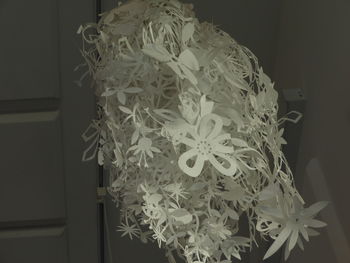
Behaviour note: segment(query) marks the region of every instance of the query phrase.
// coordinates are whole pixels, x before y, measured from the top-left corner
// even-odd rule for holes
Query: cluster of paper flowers
[[[100,23],[80,27],[79,32],[83,36],[84,44],[82,51],[92,77],[100,108],[99,119],[94,121],[91,126],[95,131],[92,135],[85,134],[85,139],[94,141],[89,149],[98,152],[99,163],[109,170],[111,181],[109,190],[122,210],[120,231],[125,235],[138,237],[144,242],[155,240],[164,248],[170,261],[174,263],[174,252],[189,262],[230,262],[233,257],[240,259],[240,254],[253,246],[257,236],[275,239],[264,258],[271,256],[285,243],[285,257],[297,244],[303,248],[302,238],[306,240],[317,233],[312,227],[321,227],[325,224],[313,218],[326,205],[322,201],[308,208],[303,208],[303,201],[294,186],[292,175],[280,146],[285,143],[280,125],[287,118],[277,120],[277,94],[270,80],[258,65],[256,57],[246,48],[240,45],[227,34],[209,23],[201,23],[195,18],[190,5],[182,4],[176,0],[135,0],[101,15]]]

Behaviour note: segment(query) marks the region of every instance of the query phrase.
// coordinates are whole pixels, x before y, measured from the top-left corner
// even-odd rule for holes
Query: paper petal
[[[281,232],[273,243],[268,250],[264,256],[264,260],[268,258],[274,254],[285,242],[291,233],[292,231],[293,230],[289,227],[285,227]]]
[[[195,149],[191,149],[180,156],[178,162],[180,169],[185,173],[192,177],[198,177],[201,172],[203,168],[204,163],[204,159],[199,155]],[[194,157],[197,156],[193,167],[190,167],[187,162],[192,158]]]
[[[187,67],[192,70],[198,71],[199,69],[199,65],[197,60],[193,53],[188,49],[185,49],[180,55],[178,59],[180,63],[181,63]]]

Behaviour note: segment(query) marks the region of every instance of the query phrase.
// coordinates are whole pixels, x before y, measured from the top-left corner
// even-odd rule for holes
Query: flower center
[[[200,155],[204,156],[209,155],[212,151],[212,145],[208,142],[204,140],[202,140],[198,142],[196,148],[199,154]]]
[[[152,140],[151,140],[148,138],[141,138],[139,141],[138,145],[140,150],[143,151],[149,150],[152,145]]]

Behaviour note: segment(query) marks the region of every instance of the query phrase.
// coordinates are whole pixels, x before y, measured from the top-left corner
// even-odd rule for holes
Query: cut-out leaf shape
[[[197,85],[198,81],[192,71],[199,71],[199,64],[196,58],[192,52],[188,49],[186,49],[180,54],[178,58],[174,55],[170,54],[168,50],[167,50],[162,46],[158,44],[149,44],[144,47],[142,51],[147,55],[161,62],[165,63],[182,79],[187,78],[193,85]]]
[[[182,223],[183,224],[188,224],[192,221],[193,217],[186,209],[181,208],[179,209],[174,210],[176,211],[171,212],[171,214],[174,218],[177,221]]]
[[[171,61],[172,57],[172,56],[162,45],[156,44],[147,44],[142,50],[145,54],[161,62],[167,62]]]
[[[180,55],[178,59],[178,61],[180,64],[181,69],[184,69],[184,67],[193,70],[198,71],[199,69],[199,65],[197,60],[193,53],[188,49],[185,49]]]
[[[235,220],[239,220],[239,216],[237,212],[232,209],[228,208],[227,207],[226,212],[231,219]]]
[[[194,33],[195,29],[195,27],[193,23],[188,23],[183,27],[182,32],[182,43],[185,44],[191,39]]]

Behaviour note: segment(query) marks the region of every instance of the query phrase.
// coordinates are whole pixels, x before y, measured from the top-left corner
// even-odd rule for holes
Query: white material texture
[[[100,108],[99,119],[94,121],[83,136],[90,144],[82,159],[91,160],[97,153],[99,163],[110,170],[111,180],[109,191],[121,207],[122,223],[120,230],[123,236],[136,237],[145,242],[157,240],[159,247],[165,248],[170,262],[175,262],[174,252],[188,262],[228,263],[234,258],[241,258],[240,253],[250,249],[256,241],[256,236],[271,237],[274,241],[264,258],[271,256],[285,243],[285,258],[297,244],[303,249],[302,238],[308,242],[310,236],[317,234],[312,228],[323,227],[324,223],[313,218],[325,206],[325,202],[317,203],[308,208],[303,207],[303,201],[294,186],[293,177],[281,149],[283,143],[281,122],[298,120],[300,116],[277,119],[278,106],[277,101],[278,96],[271,81],[259,66],[256,57],[246,48],[240,45],[227,34],[209,23],[200,23],[194,16],[191,5],[185,5],[175,0],[135,0],[103,14],[98,24],[88,24],[79,28],[78,33],[82,35],[84,43],[82,52],[89,70],[82,77],[91,73]],[[247,230],[240,229],[242,220],[248,220]]]

